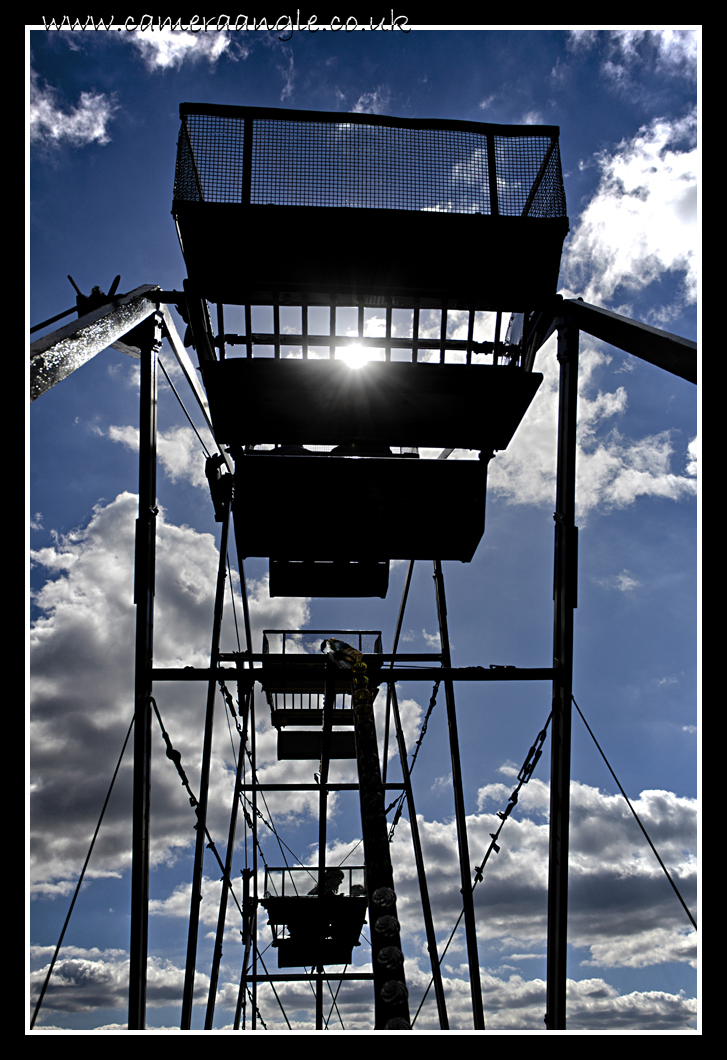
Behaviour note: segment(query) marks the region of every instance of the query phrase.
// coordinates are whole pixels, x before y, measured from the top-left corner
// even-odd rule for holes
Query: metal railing
[[[182,103],[174,192],[175,201],[287,206],[359,208],[549,218],[567,216],[556,126],[500,126],[473,122],[405,119],[373,115],[300,111]]]

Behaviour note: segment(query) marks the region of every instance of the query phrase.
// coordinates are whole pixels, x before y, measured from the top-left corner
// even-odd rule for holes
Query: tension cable
[[[61,947],[85,874],[105,813],[123,757],[134,722],[133,716],[112,778],[91,842],[63,927],[31,1020],[30,1029],[33,1029],[39,1011]]]
[[[573,696],[570,696],[586,727],[627,804],[658,861],[662,869],[696,931],[697,924],[668,871],[624,790],[614,772]]]

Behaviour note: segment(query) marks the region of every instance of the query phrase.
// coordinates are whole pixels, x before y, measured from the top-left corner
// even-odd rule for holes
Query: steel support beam
[[[577,299],[563,301],[562,310],[573,326],[637,357],[695,384],[697,380],[697,343]]]
[[[30,347],[30,399],[34,400],[103,350],[117,343],[129,332],[158,310],[158,288],[154,285],[143,285],[126,295],[120,296],[107,305],[94,310],[57,330],[34,341]]]
[[[161,316],[156,313],[145,325],[146,333],[142,339],[140,385],[139,512],[136,526],[134,599],[136,607],[134,769],[133,790],[132,857],[129,1005],[128,1026],[130,1030],[145,1030],[148,930],[150,778],[151,766],[151,713],[155,571],[156,506],[157,384],[157,355],[161,342]]]
[[[395,686],[391,686],[390,692],[393,709],[396,735],[409,813],[410,827],[419,883],[424,920],[439,1020],[441,1030],[448,1030],[449,1026],[436,938],[429,895],[415,805],[408,764],[406,743],[401,722]]]
[[[205,1022],[205,1029],[213,1029],[214,1014],[220,963],[223,951],[223,940],[227,909],[228,891],[232,889],[231,875],[238,809],[243,782],[242,778],[244,766],[249,712],[249,702],[253,691],[249,691],[242,697],[244,705],[241,712],[243,720],[231,811],[222,888],[221,892],[212,969],[210,976],[210,984]]]
[[[526,668],[497,666],[493,667],[449,667],[395,668],[383,670],[370,679],[377,684],[393,684],[404,681],[434,682],[444,680],[469,682],[553,680],[553,667]],[[248,670],[232,667],[221,667],[212,671],[206,668],[155,668],[153,672],[154,681],[208,681],[213,672],[216,680],[237,680],[247,689],[256,681],[265,684],[262,668]],[[291,680],[295,675],[291,666],[290,671]]]
[[[449,733],[456,820],[464,915],[474,1022],[474,1030],[485,1030],[485,1024],[479,967],[470,860],[466,826],[466,819],[453,685],[451,678],[444,678],[447,717]],[[451,668],[445,593],[441,562],[434,560],[434,576],[437,608],[439,623],[443,668]]]
[[[566,1025],[566,995],[570,778],[573,651],[573,612],[577,604],[577,528],[575,524],[575,476],[579,330],[571,318],[559,321],[558,342],[558,358],[560,369],[554,568],[554,668],[552,709],[547,946],[546,1027],[550,1030],[564,1030]]]
[[[194,863],[184,987],[180,1028],[184,1030],[191,1029],[191,1023],[202,885],[204,850],[206,841],[206,824],[212,743],[214,712],[217,684],[215,677],[211,676],[208,687],[202,762],[198,804],[196,809],[197,819]],[[224,501],[224,506],[213,622],[210,671],[213,676],[218,655],[225,589],[228,536],[231,510],[231,499]]]
[[[318,867],[318,901],[325,902],[327,899],[325,886],[328,786],[331,746],[331,737],[333,726],[333,715],[336,697],[336,682],[333,663],[326,663],[326,672],[319,772],[320,787],[319,800],[319,844]],[[323,1030],[323,966],[318,964],[316,980],[316,1030]]]

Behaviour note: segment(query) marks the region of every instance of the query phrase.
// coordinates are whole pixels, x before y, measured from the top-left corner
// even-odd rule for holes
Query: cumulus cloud
[[[66,143],[78,148],[94,142],[105,144],[110,141],[109,126],[118,107],[113,97],[93,91],[82,92],[75,107],[64,107],[55,88],[40,79],[39,75],[31,68],[29,120],[31,144],[47,148],[60,146]]]
[[[593,378],[598,368],[608,363],[607,356],[584,344],[580,358],[577,449],[576,496],[579,519],[594,511],[629,505],[641,496],[658,496],[676,500],[696,494],[696,483],[692,469],[696,455],[696,444],[690,443],[688,466],[683,474],[671,468],[676,447],[671,432],[667,430],[638,439],[625,438],[615,426],[608,429],[608,422],[623,415],[628,405],[627,390],[622,386],[611,392],[594,391]],[[507,450],[498,453],[489,466],[488,487],[513,503],[553,504],[555,495],[556,435],[559,370],[556,357],[556,341],[553,337],[538,354],[535,368],[544,373],[544,380]]]
[[[65,947],[63,958],[57,962],[43,1004],[43,1012],[58,1012],[77,1013],[109,1008],[124,1008],[128,1005],[129,961],[124,951],[114,950],[83,949],[78,947]],[[177,1003],[181,996],[184,979],[184,969],[175,966],[169,961],[150,956],[148,966],[147,1003],[151,1008]],[[197,1001],[205,1000],[209,986],[209,977],[198,973],[195,980],[194,996]],[[39,992],[48,970],[48,964],[31,972],[31,996]],[[31,958],[40,959],[53,955],[51,947],[36,947],[31,947]],[[54,1017],[43,1015],[44,1020]]]
[[[571,819],[569,945],[585,954],[579,967],[604,978],[576,977],[574,963],[568,987],[568,1018],[570,1027],[651,1029],[686,1028],[695,1015],[695,999],[656,992],[622,994],[608,982],[609,969],[679,963],[695,966],[696,937],[622,798],[573,780],[571,784]],[[499,853],[491,855],[475,893],[483,990],[488,1027],[507,1029],[541,1029],[545,1002],[545,982],[523,973],[521,962],[544,961],[547,891],[549,785],[535,778],[521,789],[519,801],[498,839]],[[631,801],[692,910],[696,909],[696,801],[663,791],[645,791]],[[419,824],[440,955],[461,910],[455,831],[452,822],[420,819]],[[406,819],[399,822],[393,849],[400,921],[403,925],[410,991],[429,977],[416,877]],[[493,783],[480,787],[476,812],[466,817],[472,865],[480,862],[500,821],[494,812],[506,807],[513,784]],[[471,1026],[463,934],[460,928],[445,958],[447,1000],[458,1026]],[[436,1016],[432,1007],[422,1026],[436,1028]],[[507,776],[515,771],[507,763],[500,771]]]
[[[41,895],[66,894],[81,865],[132,710],[134,614],[132,599],[132,569],[137,497],[123,493],[112,502],[97,507],[89,524],[32,555],[50,576],[34,600],[42,614],[31,631],[32,878]],[[682,996],[650,992],[623,995],[608,982],[607,969],[694,961],[694,937],[683,926],[683,914],[621,798],[573,781],[571,848],[571,943],[585,952],[589,978],[575,981],[569,989],[569,1020],[580,1028],[685,1028],[694,1015],[694,1002]],[[483,961],[482,981],[489,1026],[541,1029],[545,986],[536,972],[524,974],[518,962],[542,959],[547,885],[548,785],[535,778],[526,786],[476,893]],[[217,549],[213,536],[168,523],[162,512],[159,519],[155,651],[157,665],[207,665]],[[126,1007],[128,964],[125,952],[64,949],[47,1001],[49,1023],[62,1022],[61,1013]],[[691,907],[695,889],[695,802],[666,791],[644,791],[633,803]],[[153,864],[170,864],[193,844],[195,818],[155,730]],[[438,940],[443,945],[460,912],[457,844],[453,821],[419,819]],[[392,852],[411,995],[418,1001],[429,979],[422,937],[419,890],[408,822],[403,816],[394,835]],[[166,688],[159,682],[154,696],[194,788],[202,740],[199,689],[187,684]],[[88,877],[119,876],[129,869],[131,769],[123,766]],[[473,864],[480,862],[511,791],[515,767],[505,762],[500,771],[504,782],[483,784],[467,825]],[[268,597],[267,576],[248,585],[255,644],[262,628],[304,628],[308,620],[307,601]],[[316,762],[278,762],[277,736],[261,708],[256,725],[259,780],[310,783]],[[230,750],[220,745],[213,751],[209,828],[214,839],[225,841],[233,777]],[[446,988],[453,1027],[470,1027],[469,996],[462,943],[456,936],[445,963]],[[150,956],[150,1006],[179,1003],[184,971],[171,960]],[[292,824],[317,819],[317,792],[297,798],[270,792],[262,817]],[[328,845],[329,862],[354,861],[359,827],[334,797],[329,802],[329,820],[341,819]],[[233,914],[218,995],[220,1016],[234,1009],[239,977],[239,940]],[[370,1027],[370,987],[354,983],[339,996],[339,1008],[348,1029]],[[189,885],[177,885],[151,902],[152,917],[177,922],[189,915]],[[202,925],[211,932],[216,918],[219,881],[214,868],[203,889]],[[400,703],[409,749],[420,732],[422,708],[415,700]],[[304,983],[284,985],[280,998],[300,1012],[310,1008]],[[33,998],[50,960],[50,947],[34,950]],[[273,1030],[283,1019],[261,989],[264,1017]],[[356,764],[344,761],[336,764],[336,779],[353,780]],[[365,942],[355,953],[355,966],[366,968],[370,953]],[[269,929],[259,918],[260,948],[269,944]],[[195,989],[201,1000],[206,995],[207,977],[200,973]],[[422,1029],[434,1026],[429,1002],[422,1015]],[[261,822],[261,844],[272,848],[273,836]],[[225,627],[223,648],[234,647],[231,628]],[[414,778],[428,791],[432,780]],[[302,1017],[293,1026],[310,1026]]]
[[[41,612],[30,633],[31,675],[32,882],[46,893],[68,890],[63,881],[76,879],[133,712],[135,612],[133,602],[134,530],[139,498],[126,492],[107,505],[98,505],[88,526],[58,538],[53,545],[32,552],[32,562],[48,570],[49,578],[32,601]],[[218,555],[214,537],[166,522],[163,511],[158,518],[155,620],[155,664],[159,666],[207,666]],[[152,854],[154,862],[168,861],[193,841],[195,820],[157,731],[155,735],[155,835]],[[190,778],[198,776],[201,742],[199,688],[186,684],[155,688],[159,709]],[[95,852],[90,875],[116,875],[128,868],[130,855],[127,801],[130,796],[131,766],[124,762]],[[269,597],[266,577],[248,584],[253,643],[259,649],[262,628],[300,628],[308,622],[307,600]],[[214,756],[211,781],[219,816],[211,815],[210,830],[225,836],[234,775],[223,751]],[[262,761],[276,759],[274,732],[265,731],[260,738]],[[234,624],[228,610],[223,629],[222,650],[236,650]],[[233,571],[233,587],[240,616],[239,584]]]
[[[178,426],[158,433],[157,444],[159,460],[165,472],[173,483],[184,481],[208,491],[209,484],[205,474],[205,456],[198,437],[191,428]],[[138,451],[139,441],[138,428],[130,425],[122,426],[110,425],[106,435],[113,441],[124,445],[133,451]],[[203,429],[200,433],[209,451],[217,451],[208,429]]]
[[[639,292],[668,273],[678,274],[683,281],[679,305],[655,309],[656,319],[662,323],[680,309],[697,301],[697,183],[696,112],[674,122],[658,119],[640,129],[634,139],[621,142],[613,152],[603,151],[595,159],[602,175],[596,193],[579,218],[564,248],[561,275],[566,285],[589,302],[607,304],[616,297],[622,299]]]

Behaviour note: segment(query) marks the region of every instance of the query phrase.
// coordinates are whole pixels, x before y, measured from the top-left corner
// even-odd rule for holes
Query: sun
[[[344,348],[339,348],[337,352],[337,359],[342,360],[354,369],[358,369],[372,359],[370,350],[357,344],[353,344]]]

